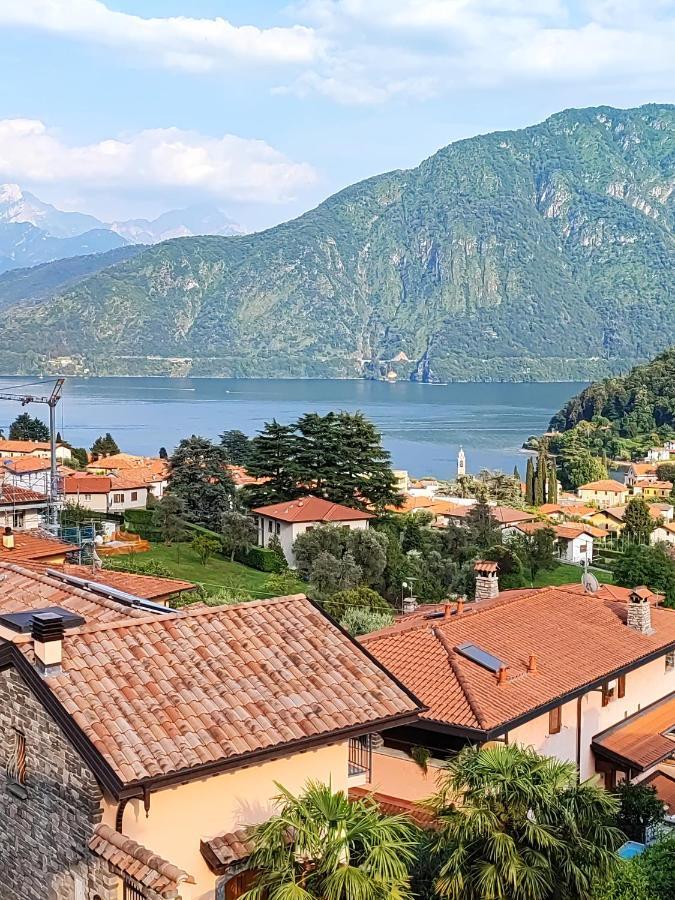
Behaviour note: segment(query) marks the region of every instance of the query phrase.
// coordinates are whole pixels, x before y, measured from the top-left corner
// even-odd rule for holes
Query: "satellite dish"
[[[582,578],[582,583],[587,593],[593,594],[597,593],[600,587],[598,580],[593,574],[589,572],[585,572]]]

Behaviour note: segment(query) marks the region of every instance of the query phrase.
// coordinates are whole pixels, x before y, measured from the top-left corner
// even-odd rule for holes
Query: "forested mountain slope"
[[[631,110],[605,108],[564,111],[531,128],[476,137],[447,146],[413,170],[392,172],[351,186],[299,218],[255,235],[182,238],[151,247],[132,259],[93,275],[34,309],[22,301],[0,325],[0,368],[4,371],[58,370],[104,374],[178,373],[253,376],[380,376],[392,369],[401,377],[426,380],[591,378],[614,373],[675,343],[674,261],[675,257],[675,106],[653,105]]]

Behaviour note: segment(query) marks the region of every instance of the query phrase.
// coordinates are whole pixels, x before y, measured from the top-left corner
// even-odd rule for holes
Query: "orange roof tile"
[[[664,768],[656,771],[640,782],[642,784],[648,786],[653,786],[656,790],[658,796],[667,808],[668,814],[671,816],[675,815],[675,768],[668,772],[668,768]]]
[[[417,701],[302,594],[223,607],[189,610],[67,630],[63,644],[62,674],[43,679],[57,700],[124,784],[168,778],[175,774],[199,776],[202,766],[233,766],[262,753],[274,754],[283,747],[335,740],[337,734],[361,733],[386,724],[413,720],[419,707]],[[32,660],[32,642],[28,636],[13,642]]]
[[[578,489],[578,491],[588,490],[609,493],[626,493],[628,489],[625,485],[610,479],[604,479],[581,485]]]
[[[251,855],[254,849],[254,843],[249,834],[249,828],[242,828],[232,832],[226,832],[208,840],[201,840],[200,845],[200,851],[210,869],[217,875],[225,874],[233,864],[241,863]]]
[[[311,495],[296,500],[263,506],[253,509],[253,513],[286,522],[335,522],[372,519],[373,514],[339,504]]]
[[[534,520],[535,516],[531,513],[521,510],[506,506],[497,505],[491,508],[492,517],[500,524],[509,524],[530,521]]]
[[[607,537],[607,532],[601,529],[588,524],[563,522],[555,526],[554,529],[556,536],[563,539],[572,540],[584,534],[592,537],[596,539],[602,539]]]
[[[14,549],[8,549],[0,542],[0,561],[23,563],[66,554],[78,550],[77,546],[62,541],[37,531],[15,531],[13,532],[14,540]]]
[[[153,468],[158,471],[168,470],[168,462],[159,458],[149,457],[124,453],[118,453],[92,461],[87,464],[87,469],[106,470],[123,470],[139,468]]]
[[[556,503],[546,503],[539,506],[538,509],[539,512],[544,515],[550,515],[554,513],[561,512],[562,508],[560,504]]]
[[[0,614],[42,609],[52,606],[58,606],[81,616],[88,622],[110,622],[132,617],[147,618],[148,610],[135,610],[116,601],[65,583],[56,578],[50,577],[43,571],[39,571],[0,560]]]
[[[675,754],[675,739],[665,734],[675,728],[675,692],[647,707],[593,737],[592,746],[594,753],[624,762],[631,768],[644,771]]]
[[[134,881],[164,898],[176,898],[181,884],[196,884],[194,877],[150,851],[132,839],[104,824],[99,824],[95,829],[94,834],[89,843],[90,850],[96,855],[106,860],[117,872],[130,877]]]
[[[21,474],[32,472],[45,471],[51,469],[51,464],[49,459],[34,457],[25,457],[23,458],[4,459],[3,464],[9,471]]]
[[[362,786],[349,787],[348,795],[350,800],[356,800],[371,798],[385,815],[406,815],[417,825],[422,828],[433,828],[436,821],[434,814],[423,807],[411,801],[381,793]]]
[[[657,652],[675,648],[675,610],[652,608],[653,635],[644,635],[626,627],[627,604],[587,594],[581,584],[527,591],[505,592],[494,600],[465,606],[461,614],[432,619],[402,617],[393,627],[361,637],[362,644],[430,708],[420,716],[455,728],[502,733],[511,721],[534,716],[540,707],[594,683]],[[455,649],[464,642],[471,642],[503,661],[507,668],[507,682],[498,686],[495,674],[460,655]],[[529,656],[536,655],[539,667],[536,674],[527,671]]]
[[[0,439],[0,456],[6,452],[21,452],[30,453],[36,450],[50,451],[52,445],[48,442],[41,442],[20,440]],[[63,446],[59,444],[58,446]]]
[[[29,489],[12,485],[3,481],[0,485],[0,505],[13,505],[43,503],[48,502],[48,498],[45,494]]]
[[[639,479],[635,481],[634,486],[643,489],[656,489],[670,492],[674,484],[670,481],[648,480]]]
[[[112,479],[107,476],[99,476],[84,474],[66,477],[64,480],[64,492],[66,495],[89,494],[108,494],[112,488]]]
[[[635,462],[631,464],[630,468],[636,475],[653,474],[657,473],[657,464],[653,463],[637,463]]]
[[[61,567],[65,575],[72,575],[95,583],[107,585],[121,591],[149,600],[156,600],[168,597],[174,594],[194,590],[196,585],[188,581],[152,575],[131,573],[110,569],[97,569],[94,573],[89,566],[66,564]]]

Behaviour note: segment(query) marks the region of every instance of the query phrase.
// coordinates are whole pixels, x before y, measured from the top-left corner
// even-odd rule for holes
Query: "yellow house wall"
[[[197,885],[184,885],[181,894],[182,900],[214,900],[217,877],[209,870],[200,853],[200,840],[266,820],[275,811],[270,799],[278,793],[275,781],[294,792],[300,791],[308,779],[331,783],[334,789],[346,790],[348,786],[348,742],[341,743],[222,774],[151,794],[149,813],[147,819],[141,800],[129,802],[124,813],[122,832],[195,877]],[[104,806],[104,822],[114,828],[117,804],[108,799]]]
[[[607,706],[603,707],[601,693],[597,691],[587,693],[582,698],[581,761],[581,776],[584,780],[595,773],[595,759],[591,749],[591,742],[594,736],[645,707],[675,691],[675,670],[665,673],[665,656],[626,674],[626,697],[613,699]],[[548,734],[549,717],[547,713],[530,721],[509,732],[508,742],[534,747],[538,752],[576,763],[577,699],[563,705],[561,731],[557,734]]]
[[[371,781],[367,786],[375,792],[415,802],[426,799],[435,792],[441,764],[437,761],[429,760],[426,773],[414,760],[401,751],[394,751],[386,748],[382,750],[374,750],[372,757],[372,772]]]

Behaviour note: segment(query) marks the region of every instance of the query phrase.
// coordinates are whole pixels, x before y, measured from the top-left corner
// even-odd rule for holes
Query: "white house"
[[[147,485],[138,480],[131,478],[115,478],[107,476],[88,475],[84,474],[71,476],[64,480],[64,493],[67,501],[99,513],[123,512],[128,509],[134,509],[145,508],[147,504],[148,490]]]
[[[51,475],[51,464],[48,459],[29,456],[21,458],[8,458],[2,460],[2,473],[6,482],[12,485],[48,495],[50,491]]]
[[[656,526],[650,534],[649,538],[651,544],[664,543],[675,545],[675,524],[671,521],[664,520]]]
[[[671,455],[671,450],[664,446],[665,447],[655,447],[649,449],[646,455],[646,462],[657,463],[670,461]]]
[[[312,495],[301,498],[256,508],[252,511],[257,521],[259,546],[268,547],[273,534],[278,537],[287,560],[291,567],[295,567],[295,557],[293,551],[293,544],[299,535],[322,525],[333,525],[342,526],[355,530],[368,528],[372,514],[329,501]]]
[[[631,463],[625,475],[624,480],[626,486],[633,487],[638,482],[657,481],[657,466],[654,461],[640,463],[636,462]]]
[[[16,529],[35,530],[39,528],[42,523],[42,519],[48,507],[48,498],[45,494],[3,482],[0,486],[0,528],[10,527]]]
[[[510,526],[503,532],[506,537],[512,537],[520,534],[531,535],[538,530],[545,528],[551,529],[555,534],[558,556],[562,562],[574,564],[591,564],[593,560],[594,540],[603,538],[607,535],[602,530],[586,524],[569,522],[556,523],[540,521],[516,523]]]
[[[0,457],[7,458],[23,458],[30,457],[46,459],[51,459],[51,444],[46,442],[0,439]],[[70,460],[72,456],[70,448],[58,443],[56,446],[56,456],[58,461],[62,462]]]

